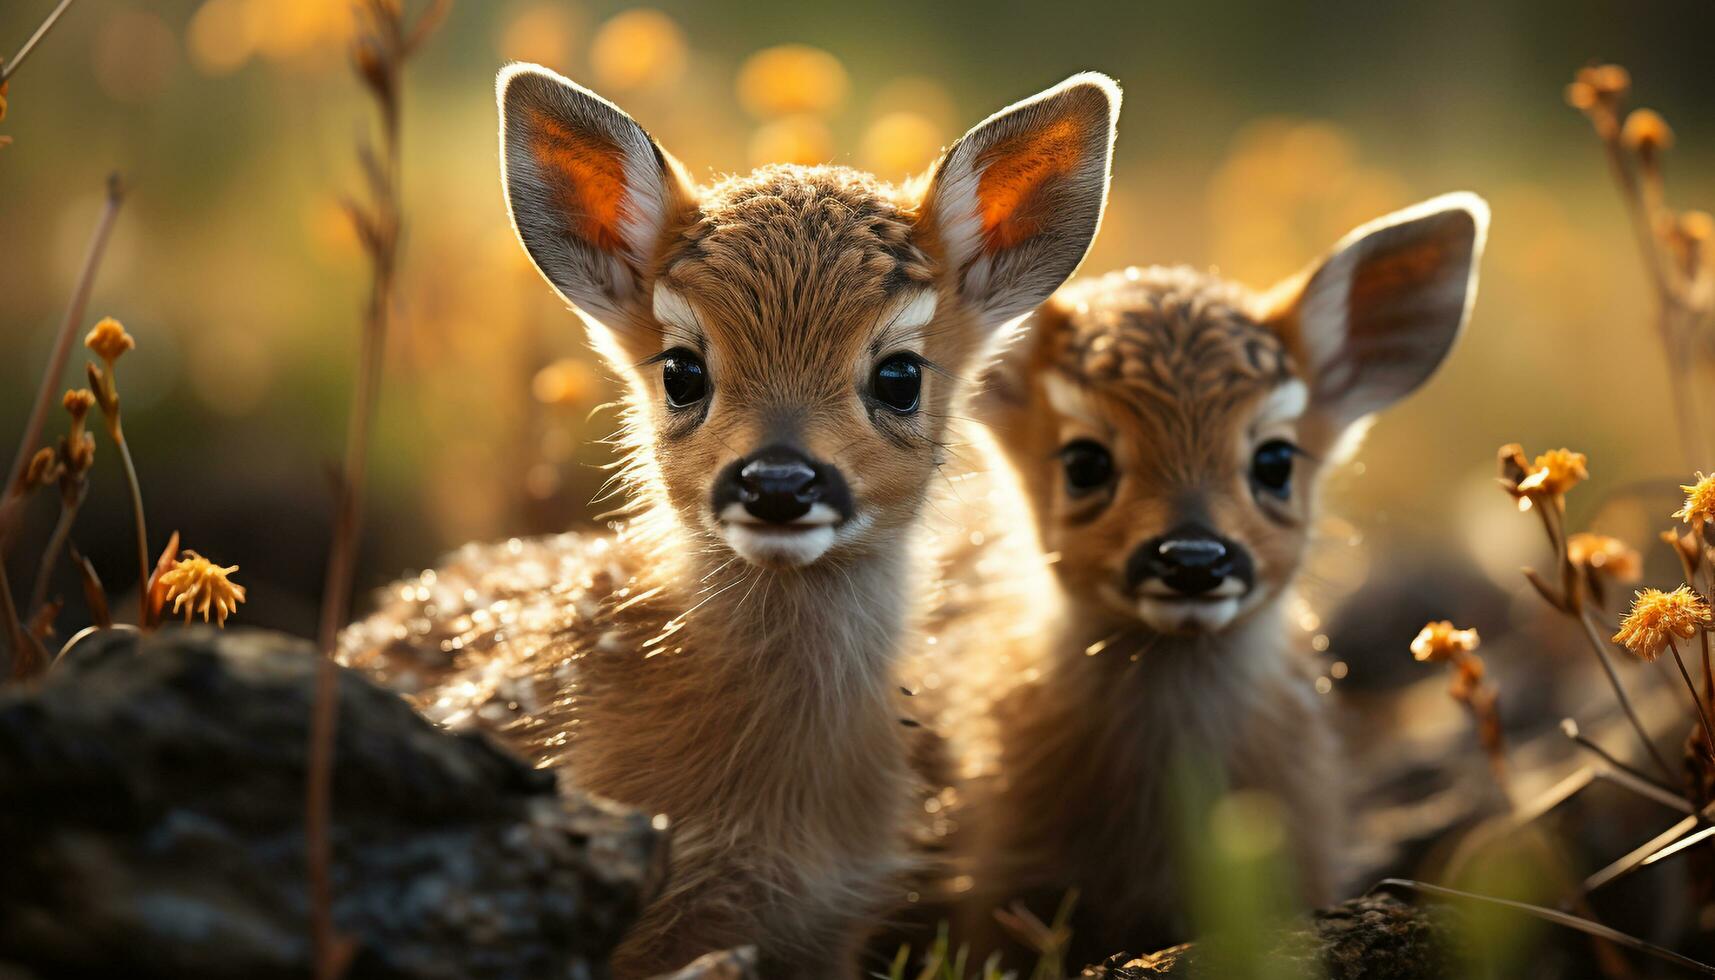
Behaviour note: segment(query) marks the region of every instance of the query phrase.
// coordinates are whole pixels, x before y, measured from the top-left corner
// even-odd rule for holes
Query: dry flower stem
[[[108,431],[119,453],[132,506],[139,568],[138,590],[139,594],[139,627],[149,622],[149,584],[151,563],[140,484],[128,445],[121,428],[118,411],[106,418]]]
[[[306,822],[316,980],[335,980],[347,959],[332,918],[331,853],[330,832],[333,757],[337,724],[337,671],[332,659],[339,629],[347,619],[362,518],[362,498],[390,316],[402,219],[400,197],[400,103],[404,62],[440,22],[448,7],[446,0],[436,0],[407,33],[401,5],[384,0],[368,0],[358,8],[365,27],[352,48],[357,74],[375,99],[380,114],[383,145],[379,161],[366,145],[358,151],[368,176],[373,210],[366,213],[355,205],[347,205],[371,261],[371,285],[360,344],[358,379],[351,412],[320,616],[319,643],[324,656],[318,668],[310,737]]]
[[[16,71],[23,61],[40,41],[55,25],[61,16],[71,4],[72,0],[62,0],[12,58],[0,66],[0,84],[8,81]]]
[[[26,608],[32,616],[45,605],[49,583],[59,555],[64,549],[77,513],[86,493],[86,485],[79,488],[75,497],[69,500],[62,499],[58,518],[47,545],[40,559],[32,592]]]
[[[1668,645],[1685,683],[1696,713],[1703,727],[1712,758],[1715,758],[1715,727],[1712,727],[1707,711],[1698,696],[1697,689],[1686,667],[1676,642],[1670,638]]]
[[[90,240],[83,264],[49,361],[0,499],[0,558],[6,553],[16,512],[22,503],[16,492],[17,484],[25,466],[38,447],[49,410],[54,402],[77,329],[83,321],[95,275],[106,247],[124,195],[123,183],[117,173],[108,178],[105,206]]]
[[[1586,750],[1596,755],[1611,767],[1670,795],[1678,796],[1673,790],[1627,763],[1622,761],[1585,735],[1573,729],[1566,732],[1567,737]]]
[[[29,668],[30,652],[26,644],[27,638],[19,617],[11,592],[11,588],[4,561],[0,561],[0,619],[3,619],[10,650],[10,660],[11,672],[14,676]]]
[[[1591,646],[1595,651],[1619,703],[1643,745],[1670,785],[1675,779],[1674,772],[1653,742],[1626,693],[1607,651],[1607,643],[1590,621],[1588,611],[1581,608],[1575,614]]]

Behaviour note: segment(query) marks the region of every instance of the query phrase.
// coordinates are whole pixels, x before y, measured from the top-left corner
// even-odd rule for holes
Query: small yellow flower
[[[1699,470],[1696,474],[1696,482],[1691,485],[1681,485],[1681,490],[1687,493],[1686,501],[1680,510],[1673,513],[1673,517],[1679,518],[1685,523],[1699,528],[1706,522],[1715,518],[1715,474],[1706,475]]]
[[[1480,637],[1476,629],[1456,629],[1450,621],[1443,620],[1426,624],[1411,644],[1410,648],[1417,661],[1438,662],[1458,658],[1477,649],[1480,644]]]
[[[1682,585],[1670,593],[1648,588],[1637,592],[1631,612],[1625,618],[1613,639],[1644,661],[1653,662],[1675,637],[1689,639],[1695,636],[1700,628],[1709,625],[1710,610],[1701,597],[1687,586]]]
[[[111,317],[106,317],[97,323],[85,338],[85,346],[104,360],[111,366],[118,358],[135,347],[135,341],[126,331],[119,321]]]
[[[1537,455],[1530,472],[1516,484],[1518,491],[1525,494],[1559,496],[1565,493],[1588,477],[1587,456],[1562,448]]]
[[[1638,580],[1642,573],[1642,562],[1640,554],[1620,540],[1610,536],[1587,533],[1576,533],[1567,539],[1568,555],[1572,563],[1593,573],[1599,573],[1621,582],[1633,582]]]
[[[245,588],[230,581],[229,576],[238,570],[238,566],[222,567],[215,565],[195,552],[187,550],[173,567],[161,575],[160,583],[165,589],[165,599],[172,599],[174,615],[184,610],[186,623],[197,613],[202,614],[206,623],[213,612],[217,625],[224,626],[225,620],[245,598]]]

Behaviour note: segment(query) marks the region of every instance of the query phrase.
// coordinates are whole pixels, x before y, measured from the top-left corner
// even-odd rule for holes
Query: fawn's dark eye
[[[707,376],[704,364],[696,353],[686,348],[675,348],[662,355],[663,385],[669,406],[675,408],[688,407],[703,399],[707,392]]]
[[[872,393],[874,398],[892,411],[901,414],[909,414],[917,411],[922,387],[922,370],[920,361],[915,355],[907,353],[892,354],[879,363],[875,369],[872,381]]]
[[[1258,488],[1276,497],[1285,498],[1290,490],[1294,458],[1299,451],[1294,445],[1284,440],[1274,439],[1263,443],[1254,452],[1251,467],[1252,480]]]
[[[1113,463],[1111,455],[1105,447],[1093,440],[1079,439],[1067,444],[1058,453],[1064,470],[1068,492],[1073,496],[1080,496],[1101,488],[1109,483],[1113,476]]]

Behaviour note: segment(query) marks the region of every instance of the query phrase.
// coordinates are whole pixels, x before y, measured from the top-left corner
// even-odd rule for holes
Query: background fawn
[[[636,511],[610,536],[571,536],[466,549],[441,568],[394,587],[378,614],[347,631],[344,658],[406,685],[434,719],[487,729],[589,791],[668,815],[674,824],[670,880],[615,958],[617,976],[652,975],[714,948],[757,943],[766,976],[825,977],[854,971],[857,946],[906,860],[904,825],[913,794],[893,673],[913,567],[909,534],[936,473],[961,374],[974,369],[1000,327],[1042,302],[1076,268],[1096,230],[1105,198],[1119,91],[1105,76],[1083,75],[993,116],[956,143],[937,165],[919,200],[847,169],[777,166],[698,188],[638,125],[607,101],[544,69],[514,65],[499,77],[504,188],[518,235],[545,279],[581,312],[594,342],[628,384],[623,481]]]
[[[1125,950],[1152,950],[1187,937],[1174,843],[1182,822],[1176,769],[1209,767],[1217,788],[1263,790],[1279,800],[1304,899],[1318,904],[1332,897],[1342,812],[1335,740],[1289,641],[1282,611],[1313,525],[1317,482],[1327,466],[1350,456],[1370,416],[1424,384],[1451,349],[1473,300],[1488,211],[1479,197],[1457,193],[1435,199],[1353,231],[1324,261],[1263,295],[1185,268],[1132,269],[1070,286],[1035,315],[995,370],[979,408],[1023,485],[1057,600],[1036,634],[1012,624],[1009,644],[1029,651],[1008,670],[1023,679],[995,697],[985,724],[999,776],[975,781],[962,844],[974,882],[962,919],[979,946],[995,937],[992,908],[1021,897],[1046,921],[1069,888],[1080,889],[1071,964]],[[966,660],[993,657],[993,634],[950,636]],[[995,615],[1012,618],[1031,603],[1014,602]]]

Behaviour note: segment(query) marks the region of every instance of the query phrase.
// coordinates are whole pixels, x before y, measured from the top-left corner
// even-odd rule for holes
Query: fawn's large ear
[[[606,100],[549,70],[530,64],[513,64],[501,71],[497,84],[503,188],[516,232],[538,269],[559,294],[623,339],[652,323],[648,278],[669,228],[684,219],[693,199],[679,167],[634,120]]]
[[[1320,264],[1276,288],[1270,320],[1300,360],[1311,386],[1310,408],[1328,421],[1335,436],[1359,420],[1393,404],[1426,382],[1446,357],[1464,326],[1475,297],[1479,263],[1490,217],[1487,203],[1472,193],[1455,193],[1437,197],[1368,224],[1348,234]]]
[[[940,256],[957,289],[990,331],[1039,305],[1075,271],[1095,236],[1106,200],[1120,98],[1119,87],[1105,75],[1086,72],[993,115],[956,142],[936,166],[921,208],[926,241]]]

